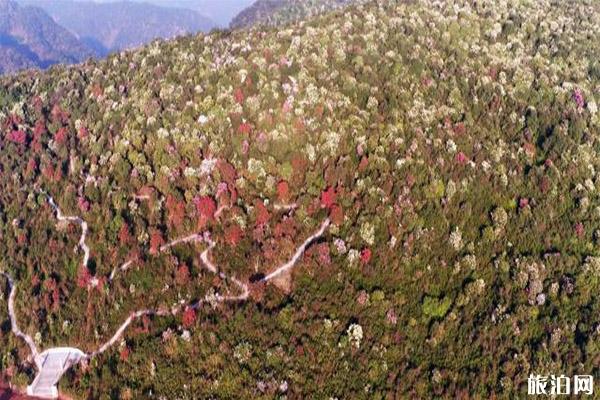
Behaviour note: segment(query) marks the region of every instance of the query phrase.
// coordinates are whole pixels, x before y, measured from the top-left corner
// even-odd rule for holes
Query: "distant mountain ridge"
[[[23,7],[10,0],[0,0],[0,73],[7,73],[26,68],[45,68],[56,63],[72,63],[81,61],[93,54],[91,50],[79,41],[75,36],[59,25],[47,14],[40,8],[27,6]]]
[[[263,25],[274,26],[297,21],[303,19],[356,2],[355,0],[258,0],[238,14],[230,23],[230,28],[243,28],[258,25]]]
[[[181,35],[200,32],[207,32],[217,26],[213,21],[194,10],[179,8],[161,7],[154,4],[123,1],[117,2],[97,3],[89,1],[55,0],[51,1],[23,0],[23,4],[34,4],[41,7],[51,15],[55,21],[73,33],[99,56],[104,56],[111,52],[137,47],[158,38],[168,39]]]

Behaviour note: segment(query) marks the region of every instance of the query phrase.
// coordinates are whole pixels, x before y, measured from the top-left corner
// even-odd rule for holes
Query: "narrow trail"
[[[323,235],[325,231],[329,226],[331,221],[327,218],[321,225],[320,229],[314,234],[306,239],[302,244],[297,250],[293,257],[286,263],[281,266],[266,276],[261,280],[266,282],[289,270],[294,267],[294,266],[303,254],[308,246],[314,241]]]
[[[209,254],[216,247],[216,243],[212,240],[209,232],[197,233],[176,239],[160,247],[159,252],[165,252],[176,245],[203,242],[209,246],[199,254],[204,267],[210,272],[216,274],[222,279],[233,283],[239,290],[239,294],[208,294],[196,302],[187,305],[181,304],[168,309],[144,309],[132,312],[108,340],[91,353],[85,353],[83,358],[88,360],[102,354],[119,341],[127,329],[135,320],[145,316],[162,316],[175,315],[187,308],[197,309],[203,304],[207,303],[213,305],[220,303],[246,301],[250,293],[249,285],[233,276],[229,276],[222,272],[219,267],[212,262]],[[292,269],[298,262],[310,244],[322,236],[330,225],[330,221],[327,217],[321,225],[319,230],[305,240],[296,250],[292,257],[286,262],[264,277],[259,282],[268,282],[283,273]],[[1,272],[8,280],[10,291],[8,306],[12,329],[13,333],[25,341],[29,347],[37,366],[41,370],[38,359],[40,354],[32,338],[19,329],[14,308],[14,301],[16,290],[14,282],[8,274]],[[42,193],[47,196],[48,202],[55,211],[56,217],[59,221],[66,221],[79,224],[82,230],[78,245],[83,251],[83,265],[87,267],[90,256],[90,250],[86,242],[88,230],[88,224],[81,218],[77,216],[65,216],[50,195]],[[109,282],[113,280],[118,272],[125,272],[135,261],[130,260],[114,268],[108,278]],[[296,209],[297,204],[290,205],[276,205],[275,209],[288,211]],[[221,211],[227,207],[221,207]]]
[[[152,309],[145,309],[134,312],[125,320],[112,337],[95,351],[89,354],[88,358],[92,358],[104,352],[118,342],[130,324],[140,317],[151,315],[162,316],[175,315],[187,307],[197,309],[203,304],[209,303],[209,304],[246,301],[249,297],[250,291],[248,284],[241,281],[233,276],[228,276],[219,270],[218,266],[213,263],[209,257],[209,253],[216,247],[216,243],[211,239],[209,234],[194,234],[182,238],[176,239],[162,246],[159,251],[163,252],[178,244],[196,242],[204,242],[208,243],[208,247],[200,253],[200,259],[207,270],[215,274],[218,274],[220,278],[234,283],[240,290],[240,294],[236,295],[219,295],[221,294],[208,295],[196,302],[186,306],[180,305],[174,307],[169,310],[165,309],[158,310]],[[269,274],[262,279],[261,282],[267,282],[273,279],[279,275],[291,269],[295,266],[311,243],[322,236],[331,223],[328,217],[321,225],[319,230],[305,240],[297,249],[292,258]]]
[[[81,218],[77,216],[64,216],[52,197],[44,192],[41,192],[48,197],[48,202],[52,207],[55,211],[57,219],[60,221],[64,221],[73,222],[79,224],[81,227],[82,232],[78,244],[79,247],[83,250],[84,254],[82,265],[87,267],[88,265],[90,254],[90,250],[86,243],[86,241],[88,230],[88,224]]]
[[[39,369],[38,361],[38,357],[39,353],[34,341],[30,336],[22,331],[19,327],[17,321],[14,304],[16,292],[16,286],[12,278],[8,273],[4,272],[0,272],[0,274],[6,277],[8,284],[10,292],[8,300],[8,310],[9,316],[11,323],[11,329],[14,334],[18,337],[25,341],[29,347],[34,360]]]
[[[133,264],[133,260],[128,260],[120,266],[115,266],[115,268],[114,268],[109,276],[108,280],[109,282],[113,281],[118,271],[123,272],[124,272]]]

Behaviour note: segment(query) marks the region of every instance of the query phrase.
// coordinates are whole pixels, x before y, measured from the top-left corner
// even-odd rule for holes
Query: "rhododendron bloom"
[[[288,113],[292,110],[292,106],[290,101],[288,100],[289,101],[285,101],[282,107],[282,109],[284,113]]]
[[[66,128],[62,127],[55,133],[54,138],[56,142],[60,144],[64,144],[67,140],[67,136],[68,132]]]
[[[270,218],[270,214],[263,202],[258,200],[255,204],[256,220],[256,224],[259,225],[267,224]]]
[[[222,195],[227,193],[228,191],[228,184],[225,182],[220,182],[217,187],[217,191],[216,192],[215,197],[219,198]]]
[[[78,137],[79,139],[83,139],[87,137],[89,134],[88,130],[87,128],[82,126],[79,130],[78,133]]]
[[[524,208],[528,206],[529,204],[529,199],[527,198],[520,198],[519,201],[519,208]]]
[[[465,165],[468,160],[467,156],[462,152],[460,152],[456,154],[455,159],[456,162],[461,165]]]
[[[575,233],[579,239],[583,237],[585,233],[585,229],[584,228],[583,223],[579,222],[575,224],[574,229]]]
[[[358,144],[356,147],[356,151],[358,156],[361,157],[364,155],[364,150],[362,144]]]
[[[121,244],[125,244],[129,242],[130,238],[129,229],[128,225],[125,223],[123,223],[119,231],[118,237]]]
[[[335,238],[334,244],[339,255],[340,254],[344,254],[347,252],[347,248],[345,243],[343,239],[337,238],[336,240]]]
[[[20,130],[15,130],[11,132],[7,135],[7,139],[12,142],[19,144],[24,144],[26,141],[26,133]]]
[[[344,215],[342,207],[336,204],[334,204],[330,209],[330,218],[332,222],[336,225],[342,225],[344,221]]]
[[[128,347],[126,346],[121,349],[119,354],[120,356],[120,360],[122,361],[126,361],[128,358],[130,354],[130,351]]]
[[[201,217],[207,220],[213,220],[216,210],[216,203],[212,197],[208,196],[200,196],[194,200],[196,207],[197,211]]]
[[[77,283],[78,287],[83,288],[89,287],[88,286],[91,281],[92,277],[88,268],[87,267],[82,265],[79,270],[78,274]]]
[[[175,275],[175,280],[177,284],[182,286],[188,283],[189,281],[190,276],[190,272],[188,267],[187,264],[183,263],[178,268]]]
[[[237,224],[234,224],[225,229],[225,233],[226,239],[229,244],[233,246],[237,246],[237,245],[241,240],[243,235],[243,231],[241,229]]]
[[[234,90],[234,98],[236,102],[240,104],[243,103],[244,99],[244,95],[242,89],[238,88]]]
[[[89,211],[90,205],[89,201],[88,201],[83,197],[79,197],[78,200],[78,205],[79,209],[83,212],[85,212]]]
[[[27,172],[30,173],[34,172],[37,168],[37,163],[35,159],[33,158],[32,158],[28,161],[27,168]]]
[[[336,201],[337,196],[336,192],[334,188],[330,186],[326,190],[322,192],[320,202],[321,200],[321,207],[326,208],[331,208],[334,204]]]
[[[159,230],[154,229],[151,234],[150,237],[150,251],[149,249],[150,254],[154,255],[158,254],[160,247],[164,244],[164,240]]]
[[[182,323],[184,327],[188,328],[194,325],[196,320],[196,313],[194,309],[190,307],[187,307],[183,313],[182,318]]]
[[[364,290],[361,290],[359,293],[357,300],[357,301],[359,305],[364,305],[368,303],[369,297],[368,293]]]
[[[360,256],[362,263],[366,264],[370,262],[372,255],[372,251],[368,248],[366,248],[361,251]]]
[[[369,160],[367,156],[363,156],[360,162],[358,167],[359,171],[364,171],[369,164]]]
[[[386,321],[392,325],[396,325],[398,319],[394,309],[389,309],[386,314]]]
[[[322,243],[317,246],[317,249],[319,258],[319,262],[324,265],[329,265],[331,262],[330,252],[329,245],[326,243]]]
[[[572,95],[573,100],[576,104],[578,108],[583,108],[585,104],[583,93],[580,88],[575,88]]]
[[[289,201],[289,185],[287,181],[280,181],[277,185],[277,191],[278,197],[280,201],[285,202]]]
[[[241,124],[240,125],[238,129],[239,133],[248,135],[249,134],[251,133],[252,129],[252,128],[251,124],[245,122]]]

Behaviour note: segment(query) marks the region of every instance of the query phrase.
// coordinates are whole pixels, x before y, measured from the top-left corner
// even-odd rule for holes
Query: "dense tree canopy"
[[[190,243],[159,251],[167,241],[195,233],[209,233],[216,243],[211,258],[228,273],[250,282],[285,261],[328,215],[333,223],[323,237],[309,247],[292,279],[273,285],[255,285],[249,302],[188,309],[176,317],[147,317],[135,323],[120,345],[65,377],[61,386],[84,398],[265,398],[390,398],[523,397],[529,373],[599,374],[598,328],[600,275],[599,139],[600,63],[600,5],[594,1],[506,1],[369,1],[291,25],[184,37],[78,65],[0,78],[0,267],[13,275],[19,286],[17,306],[22,327],[44,347],[68,343],[88,351],[107,339],[132,310],[191,302],[208,293],[227,293],[231,285],[204,270],[198,255],[206,246]],[[5,296],[0,301],[0,369],[14,382],[25,383],[34,375],[25,345],[10,333]],[[90,264],[82,268],[79,225],[58,223],[42,190],[52,195],[65,214],[79,216],[89,224]],[[108,283],[113,268],[132,258],[133,266]]]

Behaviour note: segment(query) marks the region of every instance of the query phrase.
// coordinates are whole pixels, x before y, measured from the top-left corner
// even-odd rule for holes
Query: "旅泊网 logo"
[[[575,375],[572,378],[564,375],[537,375],[531,374],[528,378],[528,395],[546,395],[550,396],[565,395],[592,395],[594,390],[594,385],[593,376],[589,375]]]

